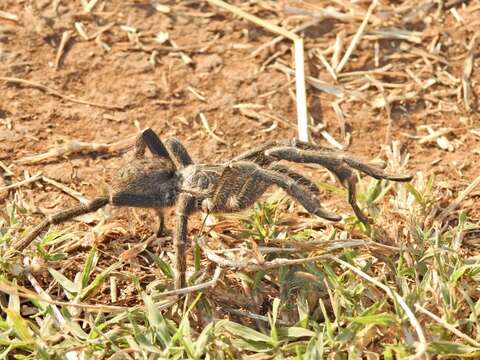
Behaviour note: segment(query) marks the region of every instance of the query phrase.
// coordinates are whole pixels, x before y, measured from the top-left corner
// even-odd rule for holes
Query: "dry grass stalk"
[[[69,40],[71,39],[73,32],[69,30],[63,32],[62,36],[57,52],[54,65],[55,70],[58,70],[62,56],[63,56],[65,47]]]
[[[327,258],[336,262],[341,265],[346,267],[356,274],[380,288],[390,297],[396,302],[398,303],[405,313],[411,324],[415,330],[417,334],[419,342],[418,346],[417,351],[414,355],[407,357],[411,360],[422,359],[426,353],[427,347],[427,342],[422,328],[419,322],[410,308],[402,297],[398,293],[371,276],[362,271],[348,263],[334,256],[326,255],[326,259]]]
[[[317,51],[316,50],[315,54],[320,60],[325,67],[328,72],[336,82],[337,80],[337,75],[335,72],[334,67],[329,64],[327,59],[325,58],[321,52]]]
[[[306,81],[312,86],[319,90],[329,94],[334,95],[338,97],[345,97],[345,90],[339,84],[338,86],[329,84],[319,79],[314,78],[310,76],[306,76]],[[289,75],[294,75],[295,73],[293,70],[286,66],[278,63],[273,64],[273,69],[277,69]]]
[[[52,299],[48,293],[44,291],[40,284],[33,275],[29,272],[25,275],[29,281],[34,289],[39,295],[42,298],[52,301]],[[63,316],[56,306],[55,305],[51,305],[52,307],[54,318],[56,321],[56,325],[60,327],[60,328],[66,324],[66,322]]]
[[[199,113],[200,121],[201,119],[202,124],[209,135],[217,141],[225,145],[228,145],[228,143],[224,140],[214,133],[209,124],[204,114],[203,113]]]
[[[253,58],[254,57],[261,53],[263,50],[275,45],[285,39],[285,37],[281,35],[276,37],[270,41],[263,44],[255,50],[250,54]],[[316,25],[320,20],[321,19],[316,19],[309,22],[307,22],[291,30],[289,31],[295,34],[305,30],[310,27]]]
[[[100,39],[99,37],[105,32],[111,29],[115,24],[116,23],[112,22],[102,27],[90,36],[89,36],[88,40],[93,40],[100,41]]]
[[[109,283],[110,281],[110,290],[111,302],[113,303],[117,302],[118,297],[117,296],[117,281],[115,276],[110,276]]]
[[[373,0],[361,24],[351,42],[344,55],[342,59],[336,68],[335,71],[337,74],[341,72],[348,61],[351,55],[356,48],[363,34],[371,16],[378,3],[378,0]]]
[[[0,291],[6,294],[18,296],[22,298],[27,299],[34,301],[43,302],[52,305],[74,307],[90,311],[97,312],[110,312],[114,313],[118,312],[122,312],[127,310],[131,310],[131,307],[127,307],[107,305],[95,305],[80,303],[51,300],[43,298],[34,292],[22,286],[10,283],[5,279],[0,280]]]
[[[90,201],[79,192],[72,189],[61,183],[49,178],[45,176],[42,176],[41,180],[47,183],[56,187],[67,194],[76,199],[83,204],[89,203],[87,202]]]
[[[19,21],[19,17],[15,14],[9,12],[3,11],[0,10],[0,18],[2,18],[8,20],[17,22]]]
[[[345,36],[345,32],[346,31],[342,30],[336,36],[335,44],[333,54],[332,53],[331,65],[334,70],[337,68],[340,60],[341,54],[343,50],[343,45]]]
[[[374,40],[383,39],[392,39],[403,40],[411,42],[417,44],[422,44],[422,37],[420,32],[403,30],[404,29],[392,28],[387,29],[382,29],[373,31],[374,37],[370,36],[365,36],[365,38],[373,38]]]
[[[269,31],[280,35],[293,41],[294,45],[295,72],[296,74],[296,100],[297,112],[298,134],[298,138],[303,141],[309,141],[306,93],[305,81],[304,56],[303,39],[298,36],[294,33],[276,25],[272,24],[246,12],[235,6],[229,4],[221,0],[206,0],[210,3],[265,28]]]
[[[340,106],[340,102],[339,101],[335,101],[331,103],[332,107],[333,108],[337,118],[339,120],[340,132],[343,139],[345,139],[347,144],[349,143],[350,139],[351,138],[347,139],[346,136],[346,122],[345,117],[342,110]]]
[[[480,36],[480,32],[476,32],[470,42],[468,52],[464,63],[464,67],[462,79],[462,83],[464,104],[467,111],[471,111],[472,109],[473,96],[472,95],[471,81],[470,79],[472,74],[473,68],[474,56],[476,49],[477,51],[477,46],[478,40]]]
[[[19,78],[11,77],[0,77],[0,81],[2,81],[30,86],[43,91],[49,94],[71,102],[79,104],[92,106],[105,109],[114,110],[121,110],[126,106],[114,106],[102,104],[97,103],[75,98],[65,95],[58,91],[54,89],[38,83],[32,81]]]
[[[376,86],[378,90],[383,98],[384,102],[384,107],[387,115],[388,121],[388,125],[386,130],[385,139],[385,143],[389,144],[391,141],[392,120],[391,113],[391,105],[388,99],[388,96],[382,83],[374,78],[374,77],[367,75],[367,79],[375,86]]]
[[[200,284],[191,286],[176,290],[166,291],[154,296],[156,299],[161,298],[173,296],[180,296],[214,287],[217,283],[220,277],[222,270],[219,265],[215,270],[214,274],[211,280]]]
[[[204,97],[206,96],[201,95],[200,92],[191,86],[187,86],[187,90],[188,90],[197,98],[201,101],[204,102],[205,102],[208,100]]]
[[[9,169],[10,168],[1,161],[0,162],[0,168],[2,168],[6,174],[6,175],[11,176],[12,176],[15,174]]]
[[[480,176],[478,176],[478,177],[474,179],[470,185],[462,191],[454,201],[441,212],[437,218],[439,222],[441,222],[447,217],[451,215],[451,214],[463,201],[480,183]]]
[[[86,32],[85,26],[80,22],[75,22],[74,26],[78,33],[84,40],[89,41],[90,39],[87,33]]]
[[[344,150],[344,146],[337,141],[330,133],[325,130],[321,130],[320,134],[321,134],[324,139],[331,145],[335,148],[339,149],[340,150]]]
[[[0,187],[0,191],[3,191],[11,189],[20,187],[26,184],[28,184],[39,180],[43,177],[42,176],[40,172],[28,178],[18,182],[2,187]]]
[[[171,39],[169,39],[169,41],[173,48],[177,50],[183,62],[187,65],[193,63],[193,59],[190,58],[187,54],[182,51],[178,50],[180,49],[178,45]]]
[[[81,0],[84,10],[85,13],[90,13],[96,5],[98,2],[98,0],[90,0],[87,4],[86,0]]]
[[[36,163],[47,160],[51,158],[59,157],[81,152],[106,152],[108,151],[113,152],[132,145],[136,137],[134,136],[112,143],[89,143],[76,140],[71,140],[50,149],[45,153],[25,157],[15,161],[15,163],[23,164],[32,163]]]
[[[429,311],[420,305],[419,304],[415,304],[415,308],[420,312],[426,315],[435,321],[440,325],[457,336],[458,337],[466,341],[471,345],[480,348],[480,343],[472,338],[463,333],[453,326],[433,313]]]

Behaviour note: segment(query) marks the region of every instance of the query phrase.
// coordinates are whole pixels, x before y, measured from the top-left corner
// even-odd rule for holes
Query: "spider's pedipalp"
[[[296,143],[291,146],[280,146],[271,148],[266,151],[266,155],[274,158],[278,160],[285,160],[300,163],[309,163],[321,165],[326,168],[335,175],[343,186],[347,188],[348,192],[348,201],[357,217],[364,223],[369,223],[370,221],[366,215],[364,215],[356,201],[356,184],[357,180],[351,169],[353,168],[377,179],[384,179],[403,182],[411,180],[413,176],[389,174],[380,169],[349,157],[343,153],[333,151],[311,150],[312,146],[307,150],[296,148]],[[308,144],[299,144],[304,148],[308,147]]]
[[[310,150],[305,150],[293,147],[284,146],[280,146],[266,150],[266,155],[273,157],[279,160],[286,160],[299,163],[311,163],[318,164],[325,167],[337,175],[342,180],[342,172],[347,172],[343,169],[347,166],[360,171],[368,175],[377,179],[384,179],[403,182],[409,181],[414,177],[410,175],[404,175],[390,174],[385,172],[381,169],[350,157],[343,153],[334,151]]]

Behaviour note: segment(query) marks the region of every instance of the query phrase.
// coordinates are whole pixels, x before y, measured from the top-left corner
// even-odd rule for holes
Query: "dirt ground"
[[[39,172],[88,197],[97,195],[115,175],[127,147],[123,142],[112,151],[86,151],[36,162],[20,160],[43,153],[61,143],[76,140],[88,143],[116,143],[133,137],[140,128],[151,127],[164,138],[174,136],[181,139],[197,162],[220,162],[265,140],[296,137],[296,112],[293,81],[275,65],[281,64],[292,67],[291,44],[285,40],[252,56],[252,52],[276,37],[261,28],[201,1],[160,1],[160,6],[146,1],[99,1],[92,11],[85,12],[80,1],[30,1],[2,0],[0,10],[16,16],[12,21],[0,16],[0,159],[14,175],[1,170],[0,187],[15,183]],[[386,107],[375,108],[369,101],[345,101],[341,103],[345,124],[340,121],[331,104],[337,99],[310,86],[308,90],[309,109],[313,118],[311,137],[313,141],[328,145],[321,133],[321,126],[341,144],[346,144],[345,131],[352,141],[346,149],[360,158],[384,157],[382,149],[389,141],[400,141],[403,150],[410,154],[408,171],[434,174],[447,199],[451,199],[480,174],[477,164],[480,159],[480,126],[476,97],[472,101],[472,109],[468,111],[459,92],[468,50],[480,12],[478,2],[473,1],[458,5],[464,22],[459,22],[449,9],[445,9],[441,24],[434,18],[422,27],[415,19],[407,24],[411,31],[420,32],[421,42],[409,45],[417,49],[428,49],[434,40],[439,44],[437,53],[431,56],[400,52],[400,40],[373,39],[366,36],[352,54],[342,72],[368,71],[377,67],[374,60],[375,46],[379,46],[380,66],[392,63],[394,69],[370,75],[383,83],[387,95],[401,88],[402,95],[413,91],[414,97],[389,101],[390,121]],[[333,80],[317,55],[333,44],[339,31],[346,32],[345,50],[360,23],[324,19],[304,31],[307,67],[308,74],[332,84],[342,84]],[[313,10],[332,4],[326,1],[235,1],[244,9],[260,17],[291,29],[313,18],[289,13],[287,6]],[[38,181],[20,188],[23,201],[40,212],[31,221],[38,221],[46,213],[72,205],[78,202],[54,185]],[[436,84],[419,90],[405,70],[410,64],[422,60],[428,65],[416,75],[435,78]],[[154,220],[153,214],[138,212],[133,216],[119,212],[129,219],[132,232],[148,232]],[[480,92],[480,61],[477,49],[470,80],[473,92]],[[32,86],[5,81],[4,77],[24,79],[56,90],[63,98]],[[447,128],[443,144],[451,151],[441,148],[435,137],[429,142],[425,125],[435,130]],[[475,219],[480,213],[474,206],[480,195],[480,190],[474,190],[465,203],[465,207]],[[376,86],[363,87],[365,96],[371,99],[382,94]],[[62,37],[67,31],[72,35],[56,62]],[[15,194],[11,191],[1,191],[1,201],[11,200]],[[199,114],[204,116],[216,138],[209,133]],[[97,105],[78,104],[70,99],[81,99]],[[383,2],[382,7],[399,5],[403,2]],[[356,84],[343,79],[343,86],[350,88]],[[359,2],[356,6],[366,9],[369,3]],[[241,111],[240,104],[250,104],[247,111]],[[329,179],[322,170],[317,177]],[[84,29],[86,39],[78,29]]]

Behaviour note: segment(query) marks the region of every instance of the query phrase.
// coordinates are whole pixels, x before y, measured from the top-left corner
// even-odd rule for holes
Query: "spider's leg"
[[[407,182],[413,179],[413,175],[407,175],[391,174],[387,173],[380,169],[374,166],[369,165],[358,160],[351,158],[347,156],[344,156],[343,161],[351,167],[355,169],[365,173],[370,176],[376,179],[384,179],[401,182]]]
[[[109,203],[109,197],[98,197],[85,204],[84,204],[65,210],[59,212],[49,216],[45,219],[39,224],[31,230],[29,234],[25,237],[12,245],[15,250],[20,251],[24,250],[33,240],[51,224],[57,224],[71,219],[84,214],[95,211]]]
[[[268,168],[286,175],[294,180],[305,188],[313,194],[317,196],[320,195],[320,191],[317,185],[309,179],[297,172],[291,169],[284,165],[278,164],[273,164]]]
[[[146,147],[148,147],[152,154],[159,157],[164,158],[170,159],[169,154],[165,146],[160,139],[156,133],[150,128],[144,129],[137,138],[135,145],[134,156],[140,158],[144,156]]]
[[[312,150],[314,146],[310,145],[311,149],[305,150],[300,148],[296,148],[292,146],[280,146],[266,150],[266,154],[275,158],[278,160],[282,159],[300,163],[312,163],[319,164],[334,172],[337,167],[339,170],[347,165],[368,175],[377,179],[384,179],[403,182],[409,181],[414,177],[410,175],[401,175],[388,173],[377,167],[365,163],[359,160],[352,158],[344,153],[334,151]],[[306,144],[300,143],[299,147],[305,147],[310,144]]]
[[[279,145],[277,141],[270,141],[247,151],[237,156],[231,160],[231,162],[244,161],[250,161],[262,166],[265,166],[270,164],[276,160],[272,158],[265,155],[265,151],[271,148]]]
[[[181,142],[175,138],[169,138],[164,142],[170,154],[170,157],[174,162],[177,168],[180,169],[188,166],[193,164],[193,161],[188,153],[188,152]]]
[[[231,182],[226,189],[235,189],[242,188],[249,189],[256,184],[264,184],[259,187],[263,192],[269,185],[276,185],[283,189],[291,196],[303,205],[306,210],[311,213],[323,218],[334,221],[340,221],[341,217],[325,210],[318,204],[318,200],[311,192],[300,185],[293,179],[279,172],[262,168],[256,164],[251,162],[236,162],[227,166],[224,172],[233,174],[224,177],[230,178]],[[251,198],[246,197],[242,198],[232,198],[232,194],[236,194],[235,190],[228,192],[220,187],[215,195],[213,201],[214,206],[220,208],[226,204],[238,203],[238,209],[244,208],[247,199],[249,203],[253,202]],[[251,183],[247,187],[247,182],[243,181],[237,181],[247,177],[250,179]],[[252,190],[256,197],[260,195],[258,191]],[[235,174],[242,174],[242,178],[235,178]]]
[[[210,210],[221,212],[233,212],[248,208],[250,206],[262,195],[271,184],[265,182],[260,178],[253,176],[248,172],[245,172],[243,168],[232,165],[226,165],[223,170],[215,192],[213,196]]]
[[[301,163],[311,163],[318,164],[326,168],[330,171],[338,178],[342,185],[346,187],[348,191],[348,200],[358,218],[365,223],[369,222],[368,217],[362,213],[356,201],[356,184],[357,180],[351,169],[352,168],[356,169],[378,179],[385,179],[399,181],[409,181],[412,177],[408,175],[399,175],[389,174],[380,169],[351,158],[347,156],[343,153],[331,151],[308,150],[304,150],[292,147],[278,147],[267,150],[267,155],[275,158],[279,160],[281,159]]]
[[[172,204],[172,199],[168,193],[142,193],[123,191],[119,191],[111,195],[110,203],[115,206],[131,207],[148,208],[159,209],[173,205]]]
[[[165,235],[165,227],[164,214],[163,209],[159,208],[157,208],[156,207],[155,212],[158,218],[159,222],[158,228],[156,232],[156,237],[159,238]]]
[[[176,207],[176,222],[173,236],[173,240],[175,251],[175,268],[174,285],[176,289],[178,289],[186,286],[186,280],[185,276],[186,268],[186,258],[185,249],[188,232],[188,217],[193,212],[195,203],[195,198],[189,194],[183,193],[179,195]]]

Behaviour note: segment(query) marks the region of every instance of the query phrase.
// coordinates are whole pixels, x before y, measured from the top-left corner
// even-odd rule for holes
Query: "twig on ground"
[[[211,280],[200,284],[191,286],[176,290],[166,291],[161,293],[154,296],[156,299],[161,298],[172,296],[179,296],[184,295],[206,289],[215,286],[221,274],[222,270],[219,265],[215,270],[214,274]]]
[[[425,336],[422,328],[420,324],[415,316],[413,312],[402,297],[398,293],[369,275],[350,264],[334,256],[328,255],[323,256],[334,261],[341,265],[346,267],[358,275],[385,291],[387,295],[397,302],[404,311],[411,324],[415,330],[417,334],[419,342],[419,345],[416,353],[408,358],[412,360],[421,359],[427,351],[427,344]]]
[[[248,13],[237,7],[229,4],[221,0],[206,0],[210,3],[233,13],[234,14],[265,28],[269,31],[280,35],[293,41],[294,45],[295,75],[296,73],[296,100],[297,112],[298,134],[298,138],[303,141],[309,141],[308,124],[305,80],[304,59],[304,54],[303,39],[294,33],[274,24],[268,22]]]
[[[64,53],[65,47],[68,42],[71,38],[73,34],[73,32],[69,30],[63,32],[62,36],[57,52],[54,65],[55,70],[58,70],[60,65],[61,60]]]
[[[199,113],[200,121],[201,119],[202,124],[209,135],[216,140],[221,143],[225,145],[228,145],[228,143],[224,140],[214,133],[209,124],[204,114],[203,113]]]
[[[476,32],[470,43],[467,55],[465,60],[464,65],[462,80],[463,98],[465,107],[468,111],[472,111],[472,94],[471,81],[470,79],[472,74],[473,68],[474,59],[475,51],[477,50],[477,46],[478,40],[480,36],[480,32]]]
[[[347,63],[351,55],[356,48],[363,34],[371,16],[378,3],[378,0],[373,0],[363,20],[351,42],[338,66],[334,69],[337,74],[341,72],[344,67]]]
[[[6,190],[20,187],[26,184],[34,182],[39,180],[43,177],[42,176],[40,172],[28,178],[18,182],[2,187],[0,187],[0,191],[2,191]]]
[[[122,110],[127,106],[121,106],[109,105],[101,104],[80,99],[77,99],[70,96],[65,95],[58,91],[54,89],[38,83],[32,81],[19,78],[11,77],[0,77],[0,81],[3,81],[12,83],[25,85],[33,87],[43,91],[49,94],[71,102],[84,105],[88,105],[101,108],[112,110]]]
[[[458,337],[466,341],[471,345],[480,348],[480,343],[472,338],[463,333],[453,326],[433,313],[429,311],[420,305],[419,304],[415,304],[415,308],[420,312],[426,315],[435,321],[440,325],[457,336]]]

